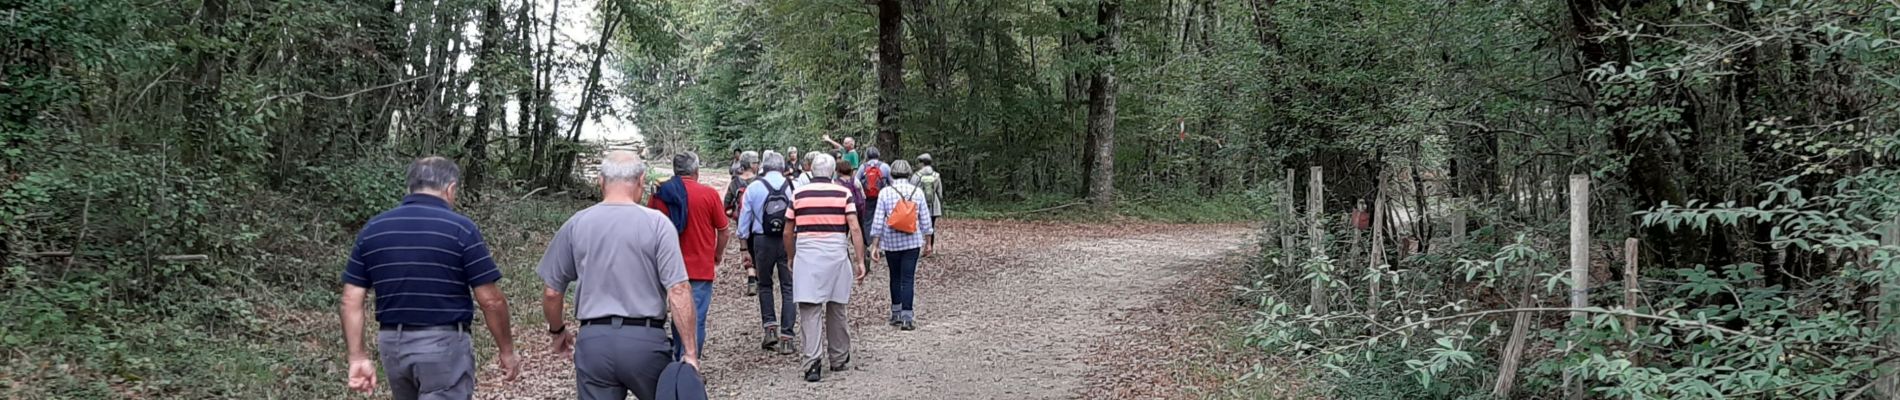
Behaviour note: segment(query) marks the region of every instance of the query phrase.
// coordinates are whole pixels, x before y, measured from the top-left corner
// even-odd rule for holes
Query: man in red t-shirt
[[[705,341],[705,321],[712,294],[712,286],[715,276],[715,268],[721,261],[730,233],[724,205],[719,194],[714,188],[698,182],[699,161],[696,155],[683,152],[673,158],[674,178],[662,184],[651,198],[648,206],[668,216],[679,233],[679,244],[694,302],[697,319],[698,349],[702,351]],[[676,360],[683,350],[679,345],[679,334],[674,333],[674,352]]]

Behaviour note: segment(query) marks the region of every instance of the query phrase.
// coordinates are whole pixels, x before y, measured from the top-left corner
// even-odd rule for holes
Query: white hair
[[[810,172],[814,177],[823,178],[835,178],[838,174],[835,160],[831,155],[820,153],[812,158]]]
[[[779,153],[772,151],[766,151],[764,157],[762,168],[765,171],[770,171],[783,172],[787,169],[785,157]]]
[[[600,168],[600,175],[606,182],[623,182],[642,183],[647,172],[647,164],[636,154],[629,151],[614,151],[608,153],[603,157]]]

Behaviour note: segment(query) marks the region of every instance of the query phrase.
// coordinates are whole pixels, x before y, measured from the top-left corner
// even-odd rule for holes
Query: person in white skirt
[[[786,212],[786,229],[785,242],[793,278],[794,300],[797,304],[805,377],[809,383],[821,380],[826,355],[832,371],[843,371],[849,368],[851,346],[846,313],[854,285],[862,282],[866,272],[862,252],[851,250],[854,244],[863,242],[863,232],[857,221],[858,208],[851,202],[849,190],[831,181],[838,175],[835,158],[822,154],[815,157],[807,174],[811,176],[811,184],[795,188],[792,208]]]

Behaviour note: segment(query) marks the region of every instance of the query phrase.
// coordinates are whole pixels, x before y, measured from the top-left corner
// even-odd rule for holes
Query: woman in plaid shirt
[[[919,258],[930,254],[934,241],[934,229],[932,222],[930,206],[924,191],[910,182],[912,169],[908,161],[898,160],[890,167],[893,184],[881,189],[877,198],[879,203],[869,230],[873,247],[883,250],[890,273],[892,308],[889,324],[906,331],[915,330],[914,315],[915,275]],[[916,204],[917,230],[913,233],[904,233],[891,228],[887,222],[896,205],[905,198]]]

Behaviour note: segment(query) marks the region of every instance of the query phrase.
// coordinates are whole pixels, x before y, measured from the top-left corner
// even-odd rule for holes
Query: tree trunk
[[[1092,203],[1099,207],[1113,206],[1114,196],[1114,132],[1116,120],[1116,107],[1117,85],[1114,68],[1114,60],[1118,53],[1118,43],[1121,20],[1119,0],[1102,0],[1098,6],[1097,21],[1102,27],[1101,35],[1096,38],[1094,52],[1099,65],[1090,79],[1088,125],[1089,134],[1092,138],[1092,150],[1094,161],[1090,174],[1089,198]]]
[[[503,80],[498,78],[501,66],[498,61],[499,49],[503,44],[505,34],[500,0],[484,0],[481,27],[481,43],[474,69],[471,73],[479,84],[478,107],[470,134],[464,144],[465,162],[464,191],[473,195],[478,195],[484,184],[488,134],[497,113],[503,106]]]
[[[592,50],[593,56],[580,101],[570,131],[564,138],[560,151],[550,157],[551,166],[548,174],[544,178],[545,186],[552,188],[559,188],[565,185],[569,180],[575,158],[576,146],[569,145],[578,141],[581,134],[598,98],[599,84],[602,63],[607,53],[607,46],[613,39],[623,18],[622,13],[610,7],[603,8],[607,18],[603,22],[597,43]]]
[[[515,134],[518,138],[517,149],[522,150],[532,149],[532,131],[534,116],[533,107],[535,103],[534,94],[538,83],[531,81],[524,85],[516,84],[515,91],[516,113],[517,117]],[[515,28],[517,32],[514,45],[515,54],[534,55],[533,37],[534,23],[531,13],[533,1],[524,0],[516,12]],[[530,80],[534,79],[537,68],[533,58],[525,58]]]
[[[877,49],[878,55],[877,70],[879,91],[878,98],[876,145],[880,147],[885,159],[899,159],[903,157],[898,126],[900,122],[901,98],[904,93],[903,68],[903,11],[901,0],[877,0],[878,38]]]
[[[397,9],[398,2],[394,0],[371,0],[378,4],[376,13],[367,18],[366,29],[372,35],[378,58],[376,62],[378,82],[397,82],[404,78],[402,67],[404,48],[403,29]],[[379,145],[388,139],[391,113],[389,106],[400,97],[401,90],[393,89],[375,91],[367,94],[357,106],[359,128],[356,141],[358,145]]]
[[[552,93],[553,76],[557,69],[554,65],[553,56],[555,41],[559,34],[557,26],[560,17],[561,0],[553,0],[547,26],[547,38],[544,45],[540,50],[541,61],[535,65],[535,72],[533,97],[534,131],[530,134],[529,165],[529,176],[540,180],[547,175],[547,171],[550,167],[551,141],[557,126],[551,101]]]
[[[1278,0],[1249,0],[1252,22],[1257,42],[1265,49],[1269,51],[1276,51],[1280,49],[1281,45],[1276,22],[1272,17],[1271,13]]]
[[[184,144],[183,152],[186,165],[203,165],[211,158],[215,157],[215,149],[211,148],[216,141],[213,136],[220,134],[219,122],[221,113],[220,97],[223,80],[224,56],[214,49],[215,45],[201,45],[191,46],[192,60],[192,86],[188,91],[187,98],[189,123],[187,139]],[[200,43],[215,42],[221,39],[224,33],[224,26],[228,13],[226,0],[205,0],[202,4],[199,32],[204,38]]]
[[[608,12],[608,16],[603,22],[598,41],[591,51],[593,56],[584,85],[582,95],[576,111],[575,119],[567,136],[567,140],[578,140],[598,98],[599,82],[601,75],[601,67],[607,52],[607,45],[612,41],[622,19],[619,12]]]

